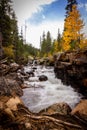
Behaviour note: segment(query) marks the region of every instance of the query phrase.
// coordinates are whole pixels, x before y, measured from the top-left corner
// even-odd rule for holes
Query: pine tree
[[[50,32],[48,31],[46,35],[45,36],[45,32],[43,32],[43,34],[42,39],[40,36],[40,42],[41,52],[41,56],[49,56],[51,52],[52,44],[51,43],[52,41]]]
[[[51,49],[51,35],[49,31],[47,32],[46,43],[46,52],[47,54],[50,53]]]
[[[10,45],[12,41],[10,40],[12,40],[11,37],[11,30],[12,32],[11,23],[11,16],[10,18],[9,13],[12,13],[10,12],[11,10],[11,0],[0,0],[0,28],[2,33],[3,39],[2,45],[5,46],[6,46]]]
[[[54,54],[58,52],[59,51],[58,48],[58,41],[56,40],[54,40],[53,45],[53,52]]]
[[[41,44],[41,56],[43,56],[46,52],[46,43],[45,32],[43,32]]]
[[[11,34],[12,32],[12,37],[13,45],[15,46],[16,43],[19,39],[18,33],[18,29],[16,17],[15,12],[12,13],[12,17],[11,24],[12,30]]]
[[[22,43],[22,45],[24,41],[23,38],[23,28],[21,26],[21,35],[19,36]]]
[[[12,23],[11,21],[12,31],[12,44],[14,47],[15,56],[15,60],[16,62],[18,58],[19,44],[19,39],[18,30],[16,16],[14,11],[13,10],[12,17],[12,21],[11,19]]]
[[[57,39],[58,47],[57,45],[58,51],[61,51],[62,49],[62,41],[61,41],[62,39],[59,28],[58,30],[58,34]]]

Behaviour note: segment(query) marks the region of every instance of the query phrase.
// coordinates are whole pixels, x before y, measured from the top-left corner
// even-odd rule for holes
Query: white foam
[[[33,79],[30,83],[29,81],[29,84],[37,86],[36,87],[28,88],[24,89],[24,94],[22,98],[26,106],[33,112],[38,112],[43,109],[46,108],[51,105],[55,103],[64,102],[68,103],[72,109],[80,100],[81,98],[81,95],[78,94],[78,93],[74,91],[74,89],[70,86],[63,85],[63,82],[62,84],[61,80],[55,78],[55,77],[52,67],[51,69],[47,68],[43,68],[42,70],[42,68],[38,66],[36,71],[35,72],[35,78],[30,78]],[[38,78],[38,76],[43,75],[43,74],[47,76],[48,77],[48,81],[39,82],[39,81],[34,80]],[[27,68],[26,66],[26,73],[27,71],[28,70],[29,70],[28,66]],[[39,87],[38,86],[42,86],[44,87]]]

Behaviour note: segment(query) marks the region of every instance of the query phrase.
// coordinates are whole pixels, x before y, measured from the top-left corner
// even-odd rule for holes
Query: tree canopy
[[[63,42],[63,48],[64,50],[68,50],[72,49],[70,50],[77,49],[80,47],[81,40],[83,39],[83,33],[81,32],[83,28],[84,24],[82,18],[81,20],[81,16],[79,10],[77,9],[77,5],[75,4],[72,5],[72,11],[71,9],[68,13],[68,16],[66,17],[64,25],[63,40],[64,44]]]

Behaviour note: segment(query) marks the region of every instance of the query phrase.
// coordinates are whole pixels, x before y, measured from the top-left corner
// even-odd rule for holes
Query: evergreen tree
[[[47,54],[50,53],[51,49],[51,35],[49,31],[47,32],[46,43],[46,52]]]
[[[54,40],[53,45],[53,52],[54,54],[58,52],[59,51],[58,48],[58,41],[56,40]]]
[[[19,48],[19,40],[18,29],[16,17],[15,12],[14,11],[12,14],[12,21],[11,19],[12,23],[11,21],[12,31],[12,45],[14,46],[15,60],[16,62],[18,58]]]
[[[43,57],[46,52],[46,43],[45,32],[43,32],[42,40],[41,45],[41,57],[42,55]]]
[[[10,10],[11,12],[11,0],[0,0],[0,28],[3,36],[3,40],[2,45],[5,46],[9,46],[11,43],[12,42],[11,35],[12,28],[11,27],[11,19],[9,15],[10,12],[11,14]]]
[[[57,39],[58,47],[57,45],[58,51],[61,51],[62,49],[62,44],[61,46],[62,42],[61,39],[62,39],[59,28],[58,30],[58,34]]]
[[[21,32],[20,39],[23,45],[24,40],[23,39],[23,30],[21,26]]]
[[[52,40],[51,39],[51,35],[49,31],[48,31],[46,36],[44,31],[43,34],[42,38],[40,38],[40,42],[41,50],[41,56],[47,56],[51,53],[52,43],[51,45]]]

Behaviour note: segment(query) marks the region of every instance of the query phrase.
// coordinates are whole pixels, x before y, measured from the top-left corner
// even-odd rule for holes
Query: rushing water
[[[55,78],[54,71],[53,73],[53,68],[44,68],[46,67],[42,68],[41,66],[37,66],[37,68],[34,73],[35,73],[35,76],[34,77],[30,77],[29,80],[25,81],[25,83],[29,88],[24,89],[23,92],[24,90],[24,96],[23,94],[22,98],[25,104],[32,112],[36,112],[36,113],[45,108],[46,108],[51,105],[55,103],[65,102],[69,104],[72,109],[75,105],[76,104],[80,101],[81,97],[81,95],[74,91],[74,89],[70,86],[63,85],[63,84],[60,79]],[[38,75],[39,76],[41,75],[45,75],[49,78],[48,79],[47,81],[42,81],[41,83],[38,79]],[[26,68],[25,66],[25,70],[26,72],[30,71],[31,68],[28,65]]]

